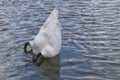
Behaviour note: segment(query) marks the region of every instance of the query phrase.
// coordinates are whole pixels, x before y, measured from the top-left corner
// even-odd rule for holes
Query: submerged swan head
[[[36,62],[38,66],[39,65],[43,62],[44,58],[41,53],[37,53],[39,54],[32,54],[33,56],[32,60],[35,64]],[[25,42],[24,47],[24,52],[27,53],[31,53],[29,52],[33,53],[32,45],[30,44],[33,42]]]

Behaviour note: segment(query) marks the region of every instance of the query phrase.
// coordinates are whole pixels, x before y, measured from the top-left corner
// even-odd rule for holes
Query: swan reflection
[[[60,70],[60,55],[58,55],[52,58],[45,59],[43,63],[42,61],[42,64],[38,66],[44,70],[42,73],[39,74],[54,80],[59,79],[59,76],[60,72],[59,74]]]

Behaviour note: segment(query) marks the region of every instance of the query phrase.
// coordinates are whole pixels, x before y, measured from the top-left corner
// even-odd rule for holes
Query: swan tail
[[[43,26],[43,28],[47,28],[46,27],[51,29],[60,28],[60,26],[61,26],[59,21],[58,18],[58,10],[59,9],[55,8],[54,9],[49,16],[45,22]]]

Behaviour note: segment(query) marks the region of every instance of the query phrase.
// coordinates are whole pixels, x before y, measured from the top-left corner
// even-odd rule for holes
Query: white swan
[[[37,55],[36,59],[37,58],[41,56],[46,58],[50,58],[55,56],[59,54],[61,47],[61,26],[58,19],[58,11],[56,7],[49,16],[47,20],[45,22],[41,28],[39,32],[36,36],[33,41],[27,42],[25,43],[24,50],[26,52],[28,52],[26,49],[28,45],[31,47],[32,51],[35,55]]]

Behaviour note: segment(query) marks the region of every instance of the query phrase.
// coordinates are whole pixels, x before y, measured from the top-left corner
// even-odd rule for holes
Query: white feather
[[[34,40],[30,42],[30,44],[33,50],[33,53],[37,55],[37,54],[41,52],[41,54],[45,57],[49,57],[47,58],[52,57],[53,57],[57,55],[58,54],[59,54],[61,46],[61,28],[58,18],[58,10],[55,8],[49,16],[47,20],[46,20],[44,24],[41,28],[39,32],[36,36]]]

